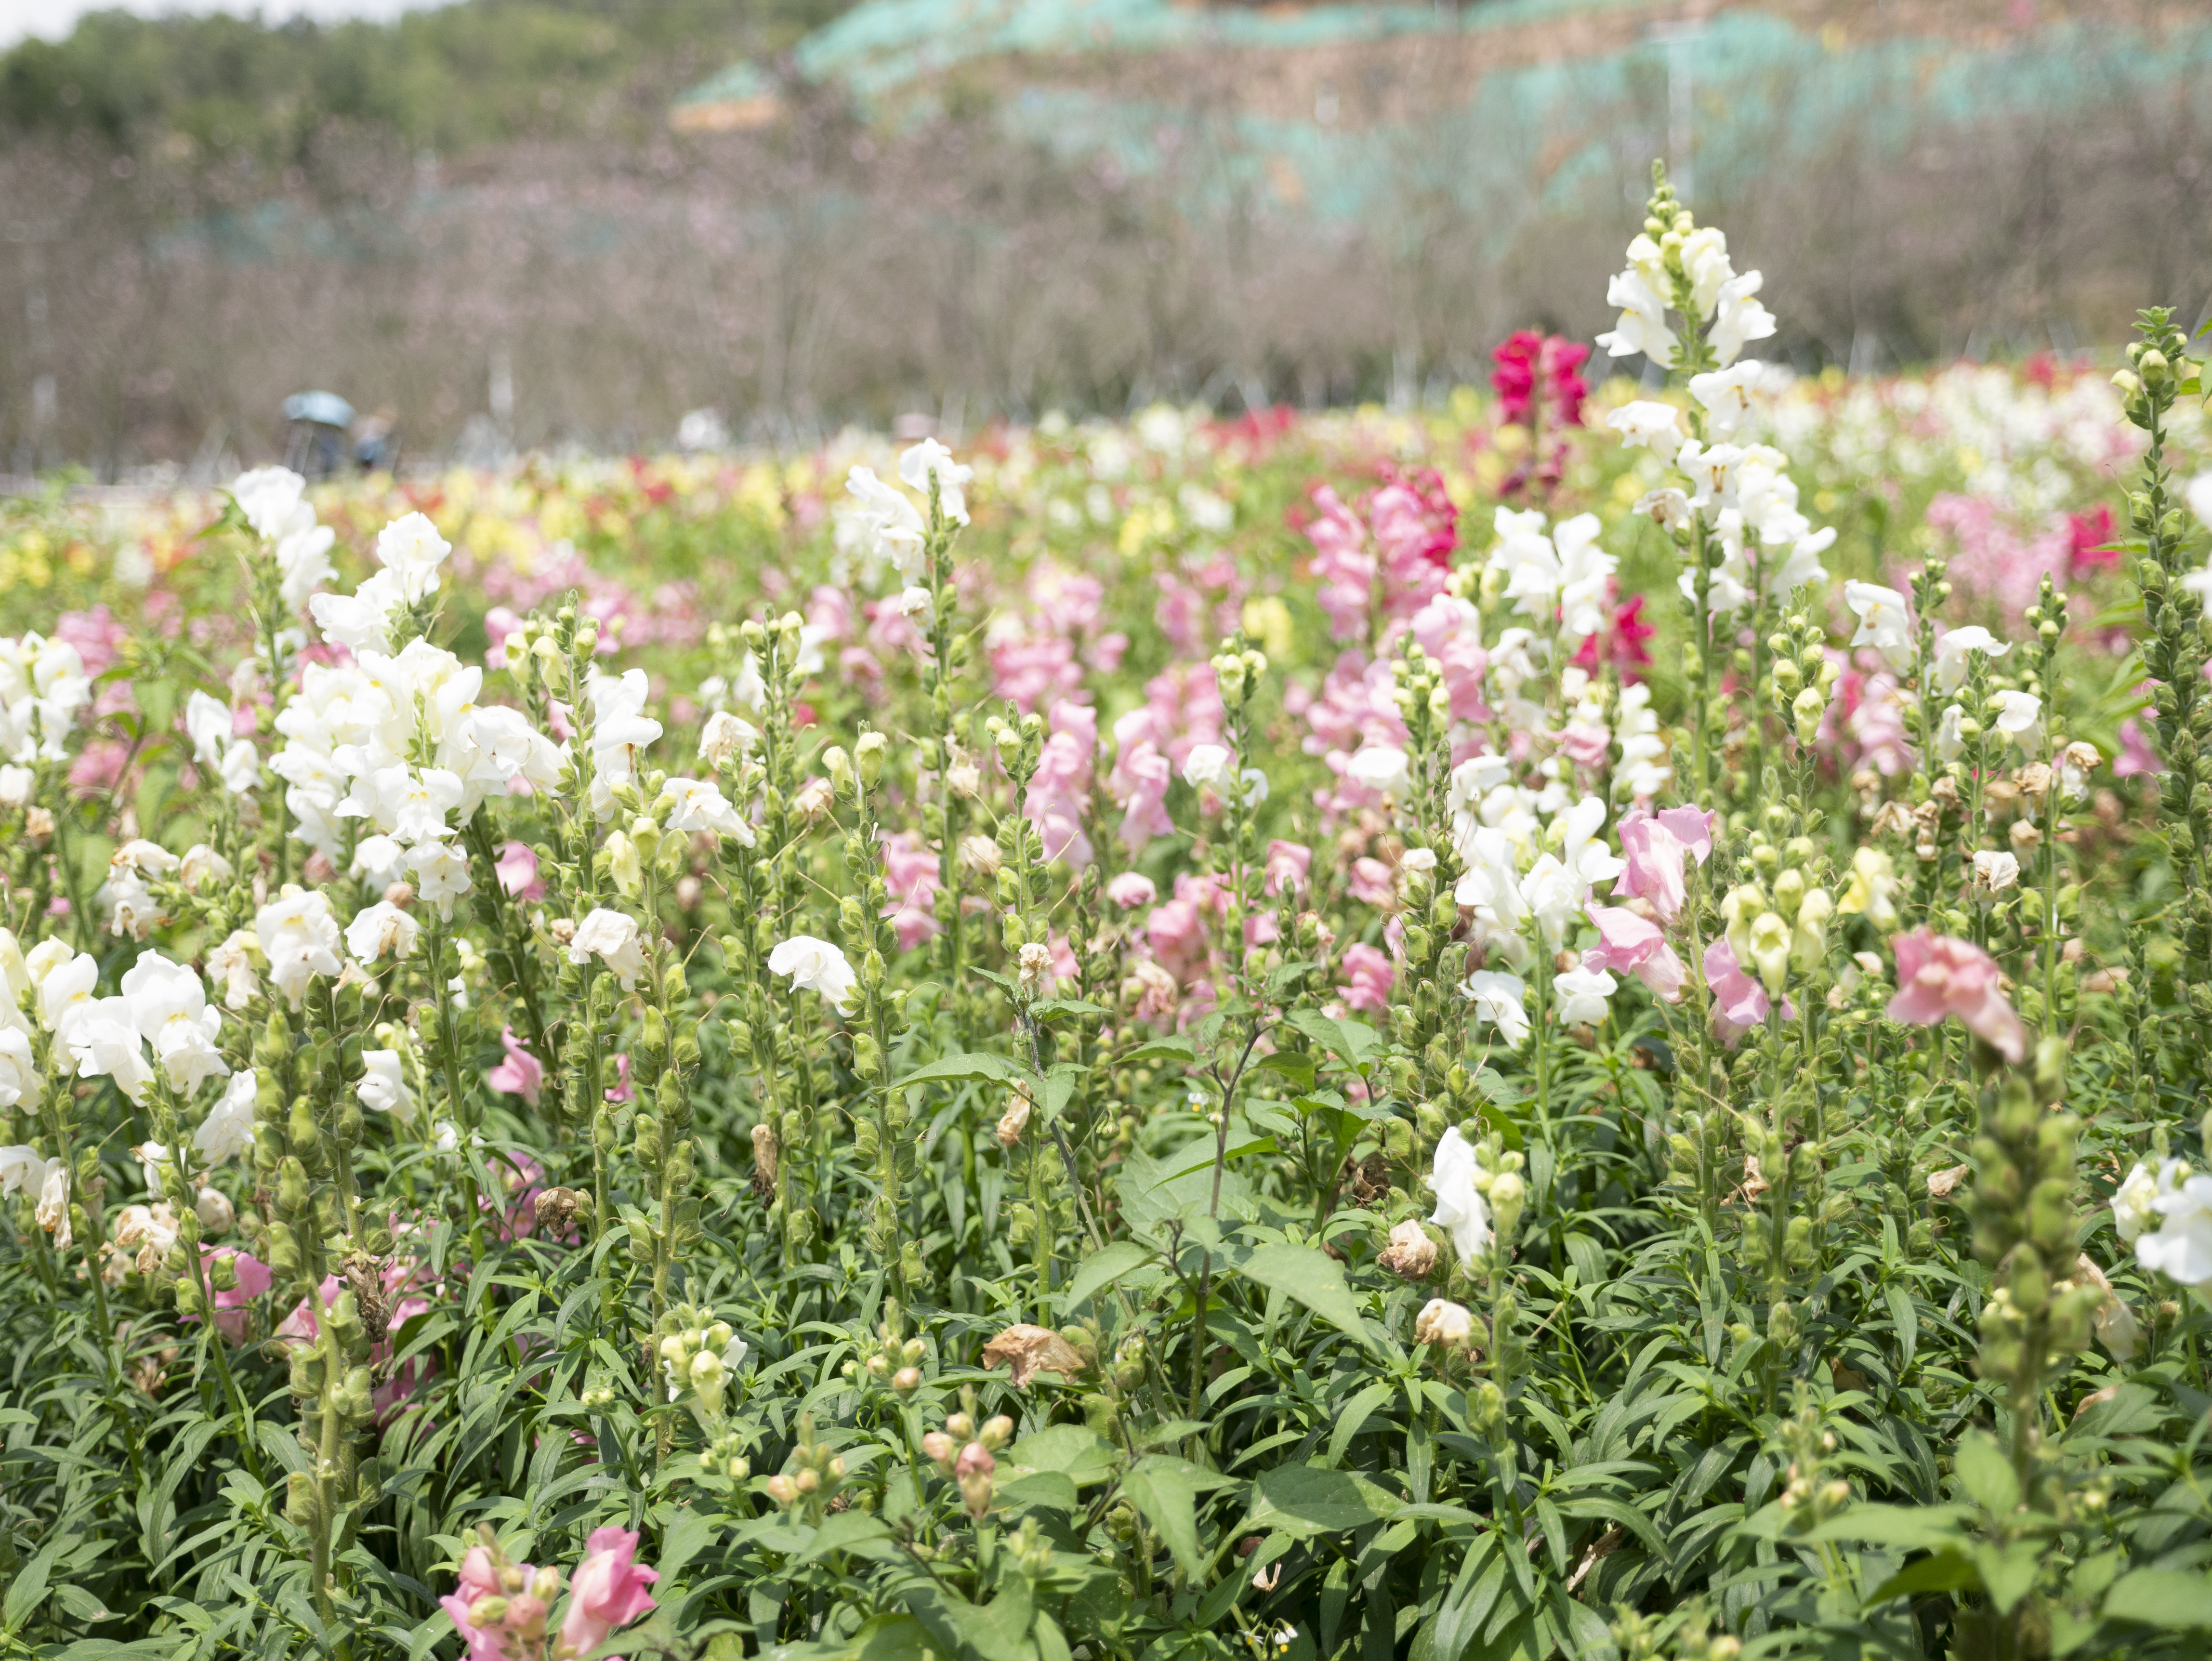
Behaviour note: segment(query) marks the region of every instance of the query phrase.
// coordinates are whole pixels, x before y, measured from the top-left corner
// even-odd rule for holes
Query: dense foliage
[[[255,161],[275,169],[312,162],[316,136],[335,123],[384,130],[416,146],[449,152],[503,141],[657,129],[668,99],[738,55],[784,46],[837,9],[812,0],[734,7],[723,3],[553,0],[469,0],[377,22],[318,23],[221,15],[139,17],[120,10],[93,14],[62,40],[28,40],[0,56],[0,135],[79,136],[106,151]]]
[[[1613,289],[1616,350],[1673,362],[1686,396],[1585,387],[1583,349],[1525,335],[1500,347],[1495,392],[1431,417],[1186,417],[992,433],[967,453],[849,438],[814,456],[557,465],[318,489],[266,468],[222,497],[91,510],[61,492],[6,506],[0,594],[27,626],[0,646],[0,1058],[6,1644],[52,1656],[469,1656],[1287,1657],[2187,1656],[2212,1632],[2206,1363],[2212,1177],[2200,1173],[2212,985],[2202,537],[2177,482],[2203,444],[2185,343],[2154,313],[2118,381],[2064,365],[1796,386],[1741,354],[1772,329],[1758,285],[1662,188]]]

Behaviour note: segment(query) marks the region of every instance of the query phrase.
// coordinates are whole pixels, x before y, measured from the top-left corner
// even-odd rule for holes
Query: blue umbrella
[[[349,427],[355,418],[355,410],[346,400],[333,393],[323,391],[310,391],[293,395],[283,401],[283,414],[287,420],[305,421],[342,429]]]

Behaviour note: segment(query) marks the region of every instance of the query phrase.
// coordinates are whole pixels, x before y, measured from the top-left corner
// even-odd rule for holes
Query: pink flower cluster
[[[1499,398],[1501,416],[1509,423],[1558,427],[1578,426],[1583,423],[1583,407],[1589,388],[1580,372],[1591,350],[1586,344],[1525,330],[1514,332],[1493,350],[1492,387]]]
[[[890,897],[881,915],[893,920],[895,934],[900,950],[911,950],[933,937],[940,929],[933,909],[939,885],[940,864],[939,853],[927,845],[919,832],[910,830],[894,833],[880,831],[886,888]]]
[[[549,1648],[550,1606],[561,1590],[559,1571],[501,1561],[487,1545],[472,1548],[463,1559],[456,1590],[439,1601],[465,1644],[467,1661],[559,1661],[587,1655],[605,1645],[614,1633],[657,1607],[647,1589],[659,1579],[656,1571],[635,1563],[639,1534],[611,1526],[595,1530],[587,1539],[586,1554],[570,1579],[568,1612]]]
[[[1152,837],[1170,834],[1174,829],[1164,806],[1176,770],[1196,745],[1219,743],[1223,711],[1210,663],[1173,666],[1146,683],[1146,703],[1118,717],[1113,728],[1118,754],[1106,782],[1109,792],[1125,812],[1118,836],[1131,851],[1140,849]]]
[[[1409,616],[1443,590],[1451,554],[1458,546],[1457,512],[1432,468],[1401,472],[1385,464],[1382,484],[1363,502],[1364,520],[1327,484],[1316,484],[1309,493],[1314,513],[1304,530],[1315,551],[1311,565],[1318,603],[1329,618],[1333,637],[1340,640],[1364,640],[1380,621]]]
[[[1082,825],[1091,790],[1093,763],[1097,744],[1096,710],[1065,698],[1053,706],[1048,721],[1048,735],[1024,800],[1024,814],[1038,831],[1047,860],[1063,860],[1079,871],[1091,864],[1095,853]]]
[[[1892,1020],[1932,1026],[1954,1017],[2014,1064],[2021,1063],[2026,1053],[2027,1031],[2003,994],[1999,967],[1988,952],[1964,940],[1937,934],[1925,927],[1893,940],[1899,989],[1885,1011]]]

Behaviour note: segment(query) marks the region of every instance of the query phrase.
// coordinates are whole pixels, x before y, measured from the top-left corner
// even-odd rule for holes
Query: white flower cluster
[[[2133,1244],[2138,1263],[2145,1269],[2164,1275],[2185,1287],[2212,1287],[2212,1176],[2192,1172],[2185,1160],[2166,1159],[2154,1170],[2137,1162],[2114,1195],[2112,1205],[2121,1240]]]
[[[1787,454],[1768,444],[1733,442],[1752,419],[1761,392],[1785,377],[1757,360],[1738,360],[1746,343],[1773,335],[1776,322],[1756,299],[1760,273],[1734,274],[1721,231],[1698,228],[1678,239],[1697,326],[1702,327],[1720,368],[1691,376],[1688,391],[1705,415],[1703,436],[1684,436],[1675,405],[1653,400],[1636,400],[1610,413],[1607,423],[1630,447],[1648,447],[1686,481],[1646,492],[1635,507],[1674,533],[1702,521],[1723,556],[1707,577],[1706,605],[1712,613],[1737,610],[1759,597],[1777,600],[1799,586],[1826,581],[1820,557],[1836,539],[1832,527],[1816,531],[1801,511]],[[1665,321],[1672,286],[1661,244],[1641,234],[1629,246],[1629,269],[1615,278],[1608,299],[1626,308],[1618,331],[1598,338],[1617,358],[1642,351],[1663,366],[1675,365],[1680,344]],[[1680,581],[1684,598],[1696,601],[1697,574],[1685,571]]]
[[[1893,588],[1853,580],[1844,586],[1845,604],[1860,622],[1850,647],[1873,646],[1892,669],[1902,672],[1914,666],[1918,650],[1906,596]],[[1928,672],[1929,693],[1954,694],[1965,687],[1977,653],[1993,661],[2007,655],[2013,648],[1978,624],[1948,630],[1938,641]],[[2014,688],[1995,691],[1991,721],[1997,732],[2032,757],[2043,745],[2042,709],[2039,696]],[[1969,712],[1954,700],[1940,713],[1933,739],[1937,761],[1959,760],[1965,749],[1963,724]]]
[[[1589,795],[1557,812],[1540,838],[1518,800],[1493,824],[1475,820],[1464,830],[1458,849],[1466,867],[1455,891],[1456,902],[1473,912],[1473,934],[1486,952],[1516,969],[1527,966],[1535,948],[1556,954],[1590,901],[1594,885],[1617,878],[1626,867],[1601,835],[1608,812],[1602,800]],[[1461,989],[1481,1019],[1495,1025],[1510,1047],[1517,1048],[1530,1031],[1524,981],[1516,973],[1487,969],[1471,975]],[[1560,1022],[1569,1025],[1601,1021],[1616,984],[1608,974],[1578,968],[1559,974],[1553,982]],[[1498,761],[1486,756],[1462,764],[1461,772]],[[1485,808],[1514,787],[1504,783],[1485,800]]]
[[[1499,539],[1489,556],[1486,569],[1502,577],[1504,597],[1514,600],[1516,614],[1539,619],[1547,629],[1556,613],[1563,648],[1570,652],[1605,624],[1618,561],[1597,545],[1601,521],[1588,512],[1562,521],[1546,534],[1546,515],[1538,510],[1516,511],[1502,506],[1495,510],[1494,526]]]
[[[279,465],[242,473],[231,486],[231,495],[256,534],[272,547],[288,613],[296,616],[307,604],[310,597],[332,574],[329,554],[336,538],[333,529],[319,524],[313,506],[305,498],[306,482],[301,476]]]
[[[27,764],[37,759],[61,760],[68,756],[65,742],[80,711],[91,702],[94,690],[77,648],[65,642],[46,638],[33,631],[17,637],[0,637],[0,805],[20,806],[29,800],[32,782]]]
[[[1610,281],[1607,301],[1622,311],[1615,330],[1595,338],[1615,359],[1642,354],[1664,367],[1673,367],[1680,344],[1667,320],[1674,290],[1664,242],[1679,240],[1682,269],[1688,281],[1696,324],[1711,326],[1708,339],[1723,368],[1734,363],[1747,343],[1772,336],[1776,320],[1755,297],[1764,283],[1761,272],[1734,273],[1723,231],[1705,227],[1680,236],[1670,230],[1660,240],[1641,233],[1627,246],[1628,266]]]
[[[922,587],[927,527],[922,509],[911,497],[878,477],[872,468],[856,464],[850,470],[846,488],[857,504],[840,517],[840,542],[856,544],[895,570],[904,587],[898,606],[905,615],[925,618],[932,605],[927,587]],[[973,468],[953,461],[950,450],[935,440],[925,440],[901,453],[897,470],[901,482],[926,500],[933,479],[944,519],[963,526],[969,522],[963,489],[973,478]]]

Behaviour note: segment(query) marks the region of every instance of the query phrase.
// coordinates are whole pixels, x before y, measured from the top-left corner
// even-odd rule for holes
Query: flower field
[[[267,467],[213,495],[0,502],[0,1185],[5,1652],[52,1657],[1093,1658],[2189,1657],[2212,1643],[2212,711],[2203,616],[2212,449],[2189,344],[2156,313],[2125,360],[1798,379],[1753,356],[1786,305],[1661,186],[1609,297],[1622,316],[1597,349],[1522,334],[1443,411],[1144,414],[904,444],[848,434],[810,453],[574,461],[314,486]],[[1607,380],[1607,351],[1674,369]]]

